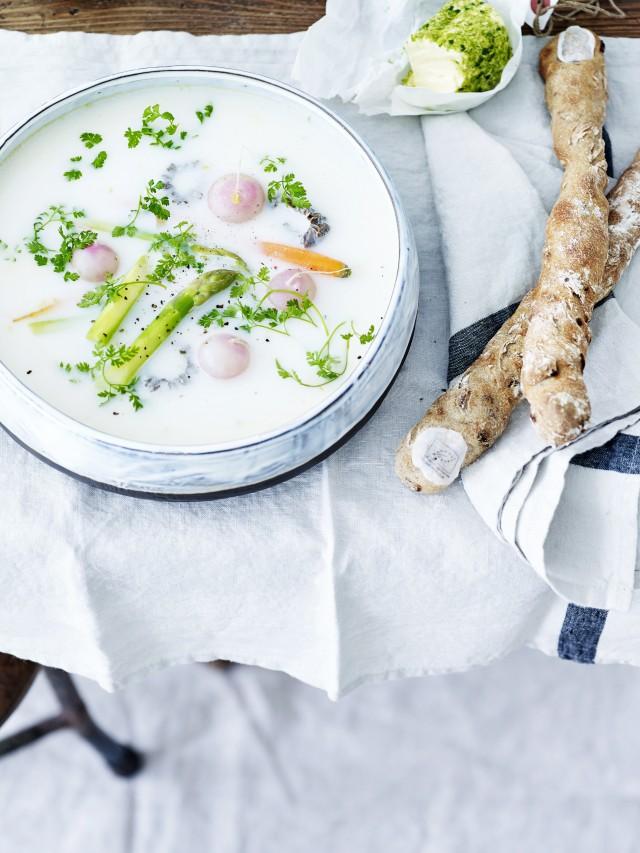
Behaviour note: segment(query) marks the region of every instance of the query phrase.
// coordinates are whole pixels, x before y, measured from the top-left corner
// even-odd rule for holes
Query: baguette
[[[562,445],[577,437],[589,421],[591,410],[583,373],[591,335],[589,325],[606,264],[608,251],[608,204],[605,194],[607,182],[605,153],[602,133],[606,101],[606,85],[604,59],[601,40],[588,30],[573,26],[544,47],[540,55],[540,73],[545,81],[545,95],[550,114],[554,150],[565,171],[559,195],[547,222],[540,278],[534,291],[530,318],[524,341],[521,381],[523,392],[531,407],[531,419],[542,436],[554,445]]]
[[[534,295],[533,290],[524,298],[519,307],[489,342],[480,356],[432,405],[417,425],[405,437],[396,455],[396,472],[405,485],[412,490],[433,493],[441,491],[449,484],[442,481],[442,451],[439,465],[440,473],[434,476],[433,465],[425,451],[415,450],[416,440],[425,433],[435,438],[438,434],[428,431],[436,429],[446,430],[458,436],[450,444],[465,442],[464,456],[457,470],[452,464],[448,481],[455,479],[460,468],[472,464],[501,436],[515,407],[521,399],[520,377],[524,337],[527,331]],[[596,302],[605,299],[619,280],[640,243],[640,150],[608,196],[609,202],[608,228],[609,234],[608,258],[602,279],[595,289]],[[428,443],[422,438],[420,445]]]

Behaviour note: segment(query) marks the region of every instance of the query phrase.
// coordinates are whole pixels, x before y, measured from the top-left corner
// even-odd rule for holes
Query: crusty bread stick
[[[524,342],[521,386],[531,408],[531,419],[542,436],[551,443],[561,445],[577,437],[590,419],[590,405],[583,374],[588,347],[591,337],[589,326],[608,255],[608,204],[605,194],[607,182],[605,153],[602,133],[606,101],[606,85],[604,59],[600,40],[587,29],[572,27],[544,47],[540,56],[540,72],[545,82],[545,95],[550,114],[554,150],[565,171],[559,195],[547,222],[540,278],[534,291],[530,318]]]
[[[454,463],[449,469],[449,482],[455,479],[460,468],[470,465],[495,443],[506,427],[513,410],[521,398],[520,377],[524,336],[527,330],[533,297],[533,290],[523,300],[519,307],[487,345],[481,355],[449,389],[438,397],[421,420],[405,437],[397,452],[396,473],[410,489],[430,493],[442,491],[449,483],[443,482],[442,445],[439,441],[432,451],[440,474],[432,469],[434,463],[429,454],[429,440],[443,434],[430,432],[435,429],[448,431],[454,434],[453,439],[444,432],[444,436],[453,446],[450,455],[455,455],[456,447],[465,445],[464,456],[456,471]],[[640,150],[632,163],[622,175],[609,195],[609,247],[607,263],[602,279],[596,290],[596,301],[601,301],[609,294],[624,272],[640,243]]]

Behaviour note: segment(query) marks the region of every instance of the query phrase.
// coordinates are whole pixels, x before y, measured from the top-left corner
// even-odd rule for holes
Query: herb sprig
[[[70,375],[75,370],[80,374],[89,375],[93,380],[98,379],[103,387],[96,393],[103,405],[120,395],[126,396],[135,411],[138,411],[144,407],[136,389],[138,377],[125,385],[110,383],[105,372],[111,367],[118,368],[132,360],[137,354],[138,350],[135,346],[117,345],[110,344],[105,347],[96,344],[93,351],[94,360],[92,363],[84,361],[74,364],[60,362],[59,367]]]
[[[161,110],[159,103],[145,107],[141,121],[141,127],[137,129],[127,128],[124,134],[129,148],[137,148],[143,138],[149,139],[152,146],[158,146],[168,149],[177,149],[181,147],[176,140],[183,141],[188,135],[187,130],[181,130],[172,112]]]
[[[309,227],[302,236],[302,242],[305,248],[313,246],[329,232],[330,227],[326,217],[313,207],[309,199],[307,191],[301,181],[297,179],[294,173],[285,170],[286,158],[280,156],[274,157],[265,155],[260,162],[265,173],[274,174],[281,173],[267,184],[267,196],[270,202],[275,205],[282,203],[300,212],[308,221]]]
[[[365,345],[373,341],[376,335],[375,328],[373,324],[369,326],[367,332],[363,333],[358,332],[352,321],[351,326],[353,335],[358,338],[360,344]]]
[[[306,352],[306,362],[309,367],[314,368],[315,374],[320,380],[319,382],[308,382],[302,379],[297,371],[283,367],[279,360],[276,360],[276,368],[279,376],[284,379],[292,379],[302,386],[307,387],[322,387],[334,381],[344,375],[348,365],[350,346],[353,335],[350,333],[340,334],[341,339],[345,342],[343,356],[336,356],[332,350],[332,344],[339,330],[344,326],[343,322],[336,325],[331,332],[327,332],[326,338],[320,349]]]
[[[108,156],[106,151],[101,150],[91,162],[92,168],[98,169],[103,168]]]
[[[292,379],[304,387],[320,387],[334,381],[344,374],[347,368],[352,339],[356,338],[363,346],[375,338],[375,329],[372,324],[365,333],[359,333],[352,324],[351,331],[342,332],[339,337],[344,343],[344,351],[341,356],[335,354],[336,337],[345,325],[343,321],[330,330],[321,311],[307,295],[302,295],[294,291],[269,288],[270,270],[263,264],[255,276],[244,276],[231,287],[229,303],[214,308],[200,317],[198,323],[207,330],[213,326],[224,327],[234,318],[238,323],[237,328],[248,333],[257,328],[278,334],[289,335],[288,323],[292,320],[306,322],[323,332],[324,340],[319,349],[306,352],[306,364],[313,369],[320,382],[307,382],[296,370],[285,368],[277,359],[275,364],[279,376],[284,379]],[[291,296],[283,310],[267,303],[273,293],[284,293]],[[260,296],[257,291],[260,285],[265,292]]]
[[[82,132],[79,137],[85,148],[90,150],[97,146],[104,140],[100,134],[92,132]],[[96,169],[103,168],[108,156],[107,150],[100,150],[91,162],[91,166]],[[69,181],[76,181],[83,177],[83,173],[79,167],[75,166],[62,174]],[[83,159],[82,155],[74,155],[69,158],[70,162],[74,164],[79,164]]]
[[[214,109],[213,104],[209,103],[200,110],[196,110],[195,114],[200,124],[204,124],[205,120],[211,117],[213,113]]]
[[[91,149],[95,147],[100,144],[103,140],[103,138],[100,134],[91,132],[84,132],[80,134],[80,139],[83,143],[87,149]]]
[[[65,281],[75,281],[79,278],[79,274],[68,270],[74,251],[85,248],[95,243],[98,234],[91,230],[77,231],[77,220],[84,218],[87,214],[80,209],[67,210],[64,205],[53,205],[37,216],[33,224],[32,236],[26,242],[27,249],[33,256],[38,266],[51,265],[56,273],[63,274]],[[50,227],[57,225],[57,233],[60,239],[57,248],[51,248],[44,243],[45,234]]]
[[[146,211],[151,213],[161,220],[166,221],[170,216],[169,204],[170,200],[168,196],[159,194],[165,187],[164,181],[152,179],[148,181],[143,194],[139,196],[136,208],[132,209],[129,221],[123,225],[116,225],[112,230],[112,237],[118,237],[125,236],[132,237],[136,236],[138,230],[135,224],[141,212]]]
[[[182,221],[171,230],[160,232],[151,243],[150,251],[160,253],[159,257],[154,268],[141,283],[165,287],[165,282],[175,282],[177,270],[187,268],[200,273],[204,271],[205,265],[194,253],[195,239],[195,227],[186,221]],[[78,303],[78,307],[85,308],[109,303],[117,297],[123,287],[127,286],[126,276],[114,277],[108,276],[106,280],[84,294]]]
[[[91,290],[85,292],[80,300],[77,304],[79,308],[85,308],[108,303],[116,297],[124,285],[123,276],[116,279],[109,275],[104,281]]]
[[[194,252],[195,236],[195,227],[186,221],[180,221],[172,231],[161,232],[151,245],[151,251],[161,252],[161,256],[149,278],[150,283],[156,284],[164,281],[175,282],[175,271],[182,268],[192,269],[199,273],[203,272],[205,264],[197,258]]]
[[[278,157],[264,156],[260,162],[265,173],[270,173],[274,174],[280,171],[279,177],[272,179],[267,186],[267,196],[269,201],[275,204],[281,202],[293,208],[304,210],[311,208],[311,204],[304,186],[301,181],[297,179],[293,172],[284,172],[283,167],[286,163],[286,158],[280,156]]]

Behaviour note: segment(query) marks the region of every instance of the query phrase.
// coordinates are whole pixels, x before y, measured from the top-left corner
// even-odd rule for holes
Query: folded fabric
[[[631,604],[636,563],[637,517],[640,477],[632,470],[593,456],[594,451],[640,421],[640,329],[613,297],[597,310],[593,322],[594,339],[585,371],[593,408],[590,429],[567,447],[550,449],[530,425],[526,403],[517,412],[506,432],[493,449],[463,473],[464,488],[481,516],[500,538],[512,546],[556,592],[576,603],[597,608],[627,610]],[[450,307],[449,379],[456,377],[473,361],[538,277],[546,216],[556,194],[562,172],[553,155],[541,84],[525,74],[514,85],[521,92],[520,106],[501,118],[491,104],[468,115],[421,119],[442,234]],[[625,276],[637,279],[637,297],[631,299],[640,309],[640,282],[632,267]],[[518,95],[510,89],[510,106]],[[625,442],[636,438],[627,432]]]
[[[589,453],[640,420],[640,376],[637,371],[640,355],[639,329],[623,313],[613,298],[596,311],[593,324],[594,340],[590,350],[586,375],[593,408],[592,426],[574,443],[559,449],[548,448],[531,427],[524,404],[495,448],[464,474],[465,489],[486,522],[524,557],[552,588],[569,600],[583,605],[611,609],[626,609],[631,605],[636,558],[637,517],[640,476],[588,464]],[[577,465],[586,458],[577,475],[567,479],[574,458]],[[614,352],[616,369],[611,371]]]

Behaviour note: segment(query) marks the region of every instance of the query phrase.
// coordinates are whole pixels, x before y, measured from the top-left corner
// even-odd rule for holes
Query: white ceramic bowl
[[[243,72],[207,67],[166,67],[121,73],[65,94],[47,104],[0,139],[0,161],[39,128],[80,105],[119,92],[156,83],[187,83],[210,82],[217,86],[246,88],[287,100],[292,109],[303,107],[339,129],[344,137],[344,146],[357,146],[371,164],[372,180],[379,181],[394,207],[400,260],[389,305],[375,340],[346,382],[316,408],[285,428],[240,441],[207,446],[161,446],[117,438],[79,422],[55,409],[23,384],[5,365],[0,362],[0,422],[19,442],[50,463],[74,475],[106,487],[147,496],[187,498],[233,494],[279,481],[324,456],[364,422],[393,382],[409,345],[416,317],[419,278],[414,240],[397,196],[386,173],[362,140],[326,107],[283,83]]]

